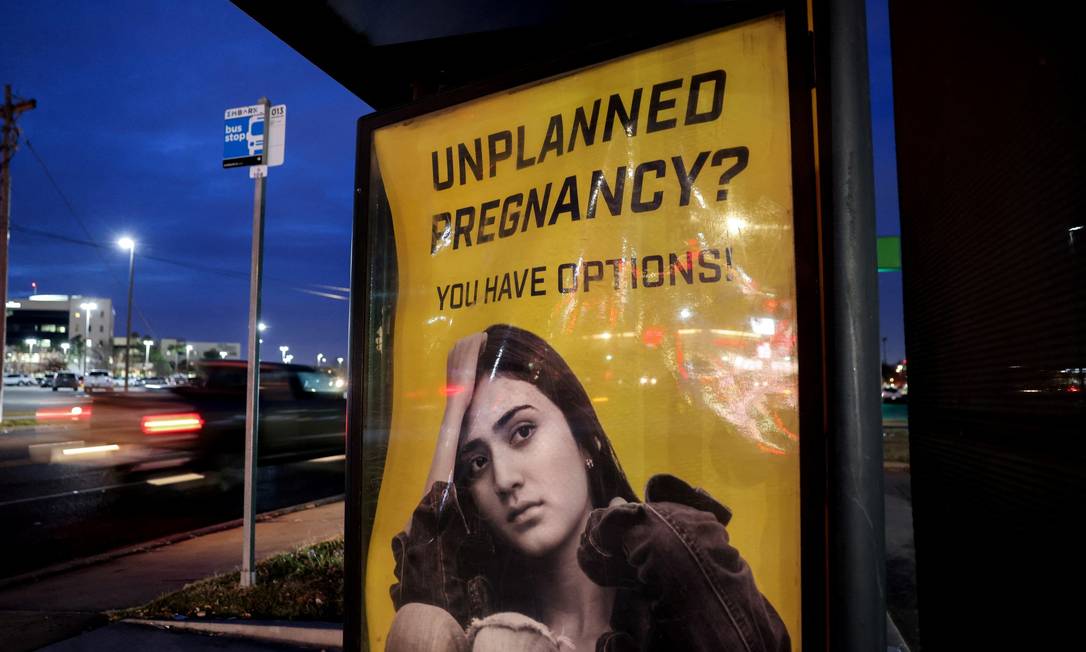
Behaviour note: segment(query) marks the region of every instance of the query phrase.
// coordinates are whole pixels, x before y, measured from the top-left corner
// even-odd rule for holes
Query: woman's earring
[[[585,464],[586,468],[591,469],[594,467],[594,463],[592,459],[590,458],[585,458]]]

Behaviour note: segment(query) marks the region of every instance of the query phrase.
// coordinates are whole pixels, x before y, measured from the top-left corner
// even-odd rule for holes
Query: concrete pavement
[[[239,569],[241,557],[242,535],[240,526],[122,556],[85,567],[64,571],[0,590],[0,637],[8,651],[32,650],[76,636],[80,637],[57,649],[111,649],[107,647],[79,647],[115,632],[130,632],[131,625],[107,627],[110,632],[85,633],[106,624],[101,612],[137,606],[165,593],[174,591],[191,582]],[[261,559],[302,546],[330,539],[343,534],[343,501],[339,501],[262,519],[256,526],[257,557]],[[166,638],[164,644],[180,643],[180,639]],[[125,648],[142,649],[146,646],[126,644]],[[247,649],[285,649],[281,647],[252,647]],[[152,636],[145,631],[139,636]]]

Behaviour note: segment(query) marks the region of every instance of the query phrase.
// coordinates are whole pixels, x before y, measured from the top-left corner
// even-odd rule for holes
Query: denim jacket
[[[657,475],[648,482],[644,502],[597,509],[591,513],[578,550],[578,560],[586,575],[598,584],[617,588],[610,630],[597,640],[596,652],[622,652],[638,650],[742,651],[747,652],[791,650],[790,638],[777,612],[757,589],[751,569],[730,544],[726,528],[732,513],[705,492],[670,475]],[[438,481],[414,512],[410,535],[402,532],[392,540],[398,582],[390,588],[396,609],[413,601],[443,608],[465,627],[473,620],[504,610],[492,585],[496,581],[507,587],[525,584],[493,543],[464,496],[458,496],[455,487]]]

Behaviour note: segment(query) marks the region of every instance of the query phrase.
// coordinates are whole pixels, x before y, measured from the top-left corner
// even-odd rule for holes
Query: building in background
[[[83,362],[84,342],[90,343],[86,348],[86,368],[109,368],[113,354],[113,334],[115,315],[111,298],[66,295],[38,294],[23,298],[14,298],[7,301],[7,322],[4,370],[32,373],[68,368],[81,371]],[[80,305],[94,304],[94,309],[84,310]]]
[[[153,376],[164,376],[176,373],[189,373],[200,360],[215,359],[240,359],[241,346],[240,342],[197,342],[176,338],[148,338],[134,333],[131,343],[130,354],[129,373],[132,377],[141,378]],[[124,354],[126,337],[122,335],[113,338],[113,348],[114,352],[112,370],[115,377],[124,378]]]

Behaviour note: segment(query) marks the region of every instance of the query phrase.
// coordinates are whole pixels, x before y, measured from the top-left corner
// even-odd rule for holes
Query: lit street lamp
[[[337,357],[337,364],[340,369],[344,360],[344,358],[343,357]]]
[[[279,349],[283,362],[286,363],[287,361],[287,353],[289,350],[289,346],[283,345],[279,347]]]
[[[126,331],[125,364],[125,368],[124,391],[127,392],[129,388],[129,366],[131,339],[131,321],[133,294],[134,274],[134,253],[135,243],[132,238],[126,236],[119,239],[117,243],[120,248],[128,250],[130,255],[128,299],[127,306]]]
[[[150,368],[149,357],[150,348],[153,344],[153,340],[147,339],[142,342],[145,346],[145,361],[144,365],[145,369],[145,377],[146,375],[146,370]]]
[[[322,353],[317,353],[317,367],[319,368],[322,361],[322,360],[326,360]]]
[[[87,369],[87,350],[90,346],[89,329],[90,312],[98,308],[98,304],[94,302],[88,302],[86,303],[82,303],[78,306],[84,311],[86,317],[85,324],[85,332],[82,361],[82,369],[84,377],[86,377]]]
[[[228,352],[226,351],[220,351],[219,354],[221,359],[225,360],[228,356]]]
[[[186,358],[186,373],[189,373],[191,368],[190,365],[190,355],[194,348],[191,344],[186,344],[185,348]]]
[[[33,349],[36,344],[38,344],[38,340],[33,338],[27,338],[25,341],[29,348],[28,359],[28,364],[32,363],[33,353]]]
[[[59,345],[63,352],[65,366],[67,367],[68,363],[68,353],[71,346],[70,342],[63,342]]]

